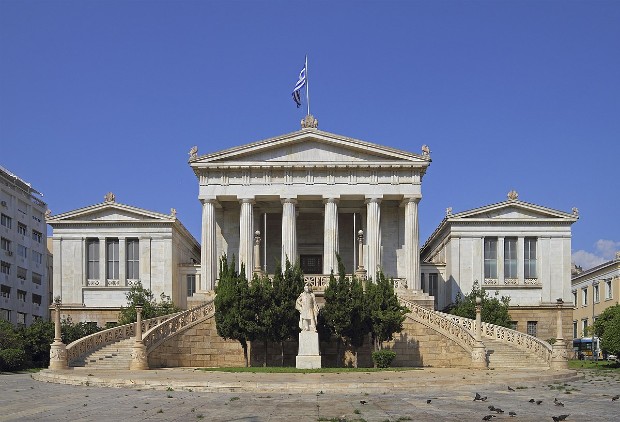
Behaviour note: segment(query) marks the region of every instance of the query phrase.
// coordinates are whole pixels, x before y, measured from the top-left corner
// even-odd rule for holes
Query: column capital
[[[323,196],[323,204],[332,203],[338,204],[340,200],[340,197],[338,196]]]
[[[412,202],[417,204],[418,203],[419,203],[422,198],[422,196],[420,195],[413,195],[409,196],[409,195],[403,197],[402,204],[405,205]]]
[[[298,202],[296,198],[285,198],[281,197],[280,200],[282,204],[288,203],[292,203],[292,204],[296,205]]]
[[[203,205],[207,203],[211,203],[216,204],[217,202],[217,198],[214,196],[207,196],[203,197],[199,197],[199,200]]]
[[[254,197],[250,197],[252,198],[238,198],[239,203],[242,204],[244,203],[255,204],[256,202]]]
[[[381,204],[382,200],[382,197],[380,196],[366,196],[365,200],[365,204],[374,203]]]

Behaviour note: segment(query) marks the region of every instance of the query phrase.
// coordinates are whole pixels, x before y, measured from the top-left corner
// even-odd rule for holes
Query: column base
[[[552,345],[552,355],[550,363],[550,369],[559,370],[568,369],[568,352],[564,343],[563,339],[558,339],[555,344]]]
[[[471,354],[472,362],[472,368],[477,369],[487,369],[488,365],[487,364],[486,350],[482,342],[478,342],[474,347]]]
[[[59,370],[68,369],[66,346],[63,342],[55,342],[51,344],[50,353],[50,360],[49,369],[54,370]]]
[[[146,349],[143,343],[136,343],[132,349],[131,355],[130,370],[148,370],[149,368],[148,364],[148,360],[146,356]]]

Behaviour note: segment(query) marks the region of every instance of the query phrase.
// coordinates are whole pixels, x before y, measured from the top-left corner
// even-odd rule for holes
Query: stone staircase
[[[82,367],[96,369],[129,369],[131,360],[131,354],[132,348],[135,342],[134,338],[126,339],[107,345],[82,358],[71,365],[73,367]]]
[[[488,362],[488,368],[517,369],[536,369],[545,370],[549,369],[549,364],[534,354],[518,349],[513,346],[494,339],[486,338],[482,338],[487,352]]]

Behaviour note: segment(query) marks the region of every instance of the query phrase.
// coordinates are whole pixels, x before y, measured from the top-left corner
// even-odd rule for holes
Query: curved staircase
[[[96,369],[129,369],[131,360],[131,352],[136,340],[133,338],[129,338],[105,346],[95,351],[89,355],[83,356],[73,362],[71,366],[76,367],[86,367]]]
[[[549,369],[549,364],[534,353],[529,353],[497,340],[486,338],[482,340],[486,350],[489,368],[499,368],[506,369],[510,368],[514,369],[518,368],[539,369],[544,370]]]

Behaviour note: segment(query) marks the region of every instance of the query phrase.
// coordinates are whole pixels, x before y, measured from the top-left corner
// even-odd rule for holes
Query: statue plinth
[[[476,343],[472,351],[471,356],[472,360],[471,367],[475,369],[487,369],[487,360],[486,351],[484,346],[482,342],[476,342]]]
[[[50,347],[50,360],[49,369],[54,370],[59,370],[68,369],[67,358],[66,345],[60,341],[54,341]]]
[[[146,357],[146,349],[145,345],[141,342],[136,342],[133,347],[131,353],[130,370],[149,370],[147,355]]]
[[[318,333],[313,331],[301,331],[299,334],[299,345],[298,354],[296,358],[296,368],[301,369],[316,369],[321,368],[321,357],[319,351],[319,344]]]
[[[552,346],[552,355],[550,365],[550,369],[557,370],[568,369],[568,351],[564,342],[563,339],[558,339]]]

